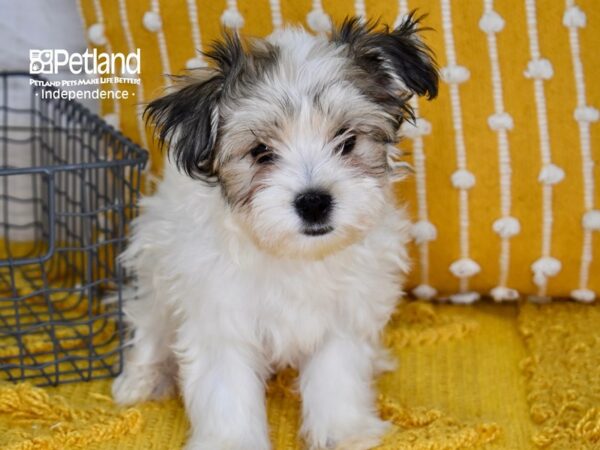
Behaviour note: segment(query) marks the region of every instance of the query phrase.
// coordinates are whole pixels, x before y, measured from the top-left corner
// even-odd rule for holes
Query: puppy
[[[270,448],[265,407],[265,380],[278,369],[289,365],[299,369],[299,390],[302,396],[302,435],[310,449],[366,449],[376,445],[388,425],[377,416],[372,379],[374,374],[390,366],[379,338],[399,298],[403,277],[409,267],[406,249],[409,223],[403,210],[396,207],[392,188],[393,164],[390,157],[401,123],[413,115],[407,101],[415,94],[432,98],[437,94],[438,73],[430,51],[419,38],[419,20],[410,14],[397,29],[382,29],[348,18],[330,37],[312,35],[300,29],[285,29],[265,39],[243,43],[237,35],[228,35],[207,54],[214,66],[199,70],[177,90],[148,104],[146,116],[157,127],[159,140],[169,146],[164,178],[155,195],[141,200],[142,213],[134,222],[131,242],[121,261],[137,278],[136,299],[125,304],[126,315],[134,330],[133,344],[127,354],[123,373],[114,381],[113,394],[118,403],[127,404],[168,395],[177,381],[192,427],[188,450],[262,450]]]

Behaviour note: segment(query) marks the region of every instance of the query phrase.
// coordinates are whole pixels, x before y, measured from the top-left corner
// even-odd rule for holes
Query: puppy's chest
[[[273,277],[262,284],[262,294],[257,298],[258,304],[258,332],[267,353],[277,354],[303,352],[315,345],[329,329],[336,325],[336,321],[340,319],[340,306],[335,293],[330,283],[322,283],[321,280],[298,273],[294,276]]]
[[[306,356],[314,351],[330,329],[334,326],[333,318],[324,307],[318,311],[313,309],[300,307],[296,304],[278,309],[270,307],[264,310],[257,321],[258,327],[257,331],[265,359],[274,366],[296,365]]]
[[[323,267],[315,271],[298,269],[294,272],[273,276],[262,284],[262,295],[257,298],[258,304],[257,331],[266,358],[274,365],[296,365],[304,357],[314,351],[328,334],[333,332],[354,334],[361,333],[361,326],[374,324],[378,299],[369,299],[359,293],[362,280],[343,268]]]

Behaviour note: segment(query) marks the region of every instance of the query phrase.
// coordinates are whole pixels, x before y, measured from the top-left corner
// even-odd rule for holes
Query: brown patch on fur
[[[358,149],[345,157],[345,161],[349,166],[354,168],[362,174],[377,179],[381,179],[388,173],[387,154],[385,148],[382,148],[380,152],[373,152],[361,153]]]
[[[254,197],[258,192],[266,187],[263,181],[275,166],[271,164],[262,166],[257,166],[251,163],[249,169],[246,162],[238,161],[237,163],[233,163],[223,166],[221,170],[221,185],[225,196],[229,204],[235,208],[249,208]]]

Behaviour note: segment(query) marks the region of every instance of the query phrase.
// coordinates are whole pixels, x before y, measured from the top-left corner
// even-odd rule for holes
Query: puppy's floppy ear
[[[422,17],[416,17],[413,10],[394,30],[385,27],[381,30],[377,30],[377,23],[364,24],[357,18],[347,18],[333,34],[332,41],[338,44],[347,46],[350,55],[358,66],[370,75],[373,81],[390,94],[396,96],[404,90],[404,94],[426,96],[430,99],[437,95],[439,77],[437,67],[431,51],[427,45],[422,42],[418,34],[423,29],[418,27]]]
[[[168,146],[169,158],[173,158],[177,167],[190,176],[196,178],[209,178],[215,175],[213,166],[216,137],[218,130],[218,105],[222,83],[221,77],[216,75],[202,81],[188,80],[189,84],[172,93],[152,101],[146,108],[144,114],[147,122],[153,123],[156,127],[160,146]]]
[[[160,147],[168,145],[169,157],[173,159],[177,167],[191,177],[209,181],[216,176],[215,155],[219,129],[219,103],[224,93],[239,70],[244,54],[241,43],[237,35],[227,35],[222,42],[215,43],[211,51],[204,55],[215,62],[215,68],[197,70],[195,75],[174,77],[179,83],[177,90],[153,101],[145,108],[144,115],[146,121],[156,126]]]

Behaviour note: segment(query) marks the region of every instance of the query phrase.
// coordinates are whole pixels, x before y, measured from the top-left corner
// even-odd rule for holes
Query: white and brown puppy
[[[405,249],[409,223],[403,211],[395,206],[389,155],[402,121],[412,117],[407,101],[413,95],[436,96],[438,75],[431,53],[419,38],[418,21],[411,14],[396,30],[377,29],[356,19],[347,20],[329,37],[312,35],[300,29],[286,29],[265,39],[242,43],[236,35],[228,36],[208,53],[215,67],[199,70],[180,90],[151,102],[145,112],[170,150],[165,176],[155,195],[142,200],[142,215],[135,221],[130,245],[121,260],[137,279],[137,299],[126,304],[126,313],[134,330],[133,346],[128,352],[123,372],[113,385],[113,395],[122,404],[164,396],[178,382],[192,426],[188,450],[262,450],[270,448],[265,409],[265,380],[279,368],[290,365],[299,369],[303,416],[302,433],[310,449],[366,449],[377,444],[387,426],[376,413],[371,377],[389,364],[380,342],[381,333],[401,294],[401,283],[409,265]]]

